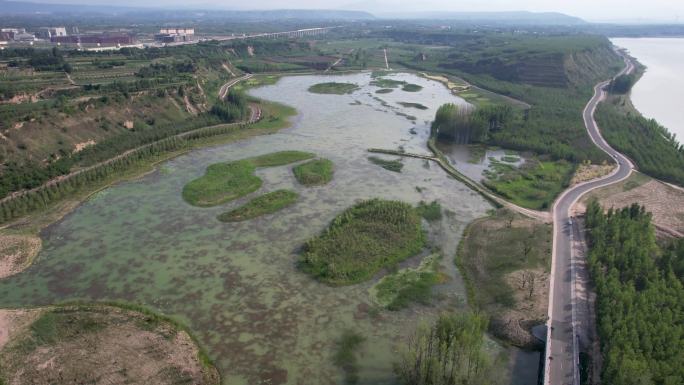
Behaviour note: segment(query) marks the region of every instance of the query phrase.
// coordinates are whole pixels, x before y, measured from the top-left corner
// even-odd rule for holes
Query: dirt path
[[[324,72],[329,72],[334,67],[338,65],[343,59],[341,56],[340,58],[330,65]]]
[[[74,80],[73,80],[68,72],[65,72],[66,78],[67,76],[68,82],[72,85],[77,85]]]
[[[218,94],[218,97],[223,100],[226,96],[230,88],[231,87],[241,81],[246,80],[254,76],[252,75],[254,74],[247,74],[237,78],[233,79],[229,81],[220,87]]]
[[[432,161],[436,163],[448,174],[457,179],[473,190],[479,193],[492,203],[499,206],[505,207],[513,211],[533,219],[539,220],[545,223],[551,223],[551,216],[549,212],[529,209],[519,206],[500,197],[490,191],[479,183],[471,179],[454,168],[446,158],[434,145],[429,142],[428,147],[433,154],[432,156],[428,155],[415,154],[392,150],[377,149],[373,148],[368,150],[369,152],[408,157]]]
[[[184,94],[183,98],[184,102],[187,112],[194,116],[198,115],[199,112],[198,112],[197,108],[194,107],[190,101],[188,96]]]
[[[231,69],[227,64],[223,63],[222,65],[222,69],[223,68],[234,77],[237,76]]]
[[[385,47],[383,50],[384,55],[385,67],[387,70],[391,70],[390,69],[388,62],[387,50]]]

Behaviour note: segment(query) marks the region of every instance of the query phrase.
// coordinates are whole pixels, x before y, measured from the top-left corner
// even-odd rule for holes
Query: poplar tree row
[[[83,189],[91,187],[114,175],[119,174],[156,156],[189,147],[193,142],[201,139],[225,134],[246,128],[248,124],[221,125],[208,127],[158,141],[137,149],[106,162],[64,176],[44,186],[9,197],[0,203],[0,223],[4,223],[42,209],[46,208],[50,205]]]
[[[651,221],[651,215],[638,205],[605,212],[596,202],[592,202],[587,209],[587,224],[590,242],[589,264],[597,293],[596,309],[603,361],[602,384],[684,384],[684,290],[684,240],[673,241],[672,245],[664,248],[658,246]]]

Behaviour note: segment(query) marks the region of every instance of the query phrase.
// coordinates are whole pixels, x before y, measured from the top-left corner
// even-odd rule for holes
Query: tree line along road
[[[588,133],[595,144],[615,160],[617,167],[612,173],[602,178],[592,180],[574,186],[565,191],[555,202],[552,211],[554,225],[548,318],[547,325],[547,340],[545,356],[544,384],[552,385],[579,384],[579,351],[580,337],[588,335],[585,330],[589,327],[588,313],[577,313],[577,305],[576,284],[586,284],[585,280],[578,281],[578,269],[583,269],[585,265],[580,262],[582,257],[573,251],[573,238],[580,234],[577,221],[573,220],[571,210],[574,205],[583,195],[592,190],[622,181],[628,177],[634,169],[633,163],[625,156],[612,148],[603,138],[594,117],[596,106],[606,98],[606,87],[611,81],[604,81],[595,86],[594,95],[583,111],[583,118]],[[617,75],[630,74],[634,69],[634,65],[628,57],[621,53],[627,66]],[[582,292],[586,292],[586,288],[582,288]]]

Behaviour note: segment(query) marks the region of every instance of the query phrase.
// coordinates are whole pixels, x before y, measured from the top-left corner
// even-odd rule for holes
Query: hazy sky
[[[57,3],[107,4],[112,5],[178,6],[204,8],[255,9],[309,8],[314,9],[351,9],[364,10],[376,13],[382,12],[427,11],[514,11],[518,10],[537,11],[556,11],[580,17],[590,21],[609,20],[622,20],[655,19],[671,22],[684,22],[684,0],[484,0],[421,0],[417,1],[397,0],[249,0],[121,0],[113,2],[109,0],[42,0]],[[26,1],[41,2],[41,0],[21,0]]]

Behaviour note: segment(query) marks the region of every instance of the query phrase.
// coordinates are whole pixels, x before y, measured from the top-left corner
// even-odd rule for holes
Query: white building
[[[195,31],[194,32],[194,28],[162,28],[159,33],[161,34],[168,35],[194,35]]]

